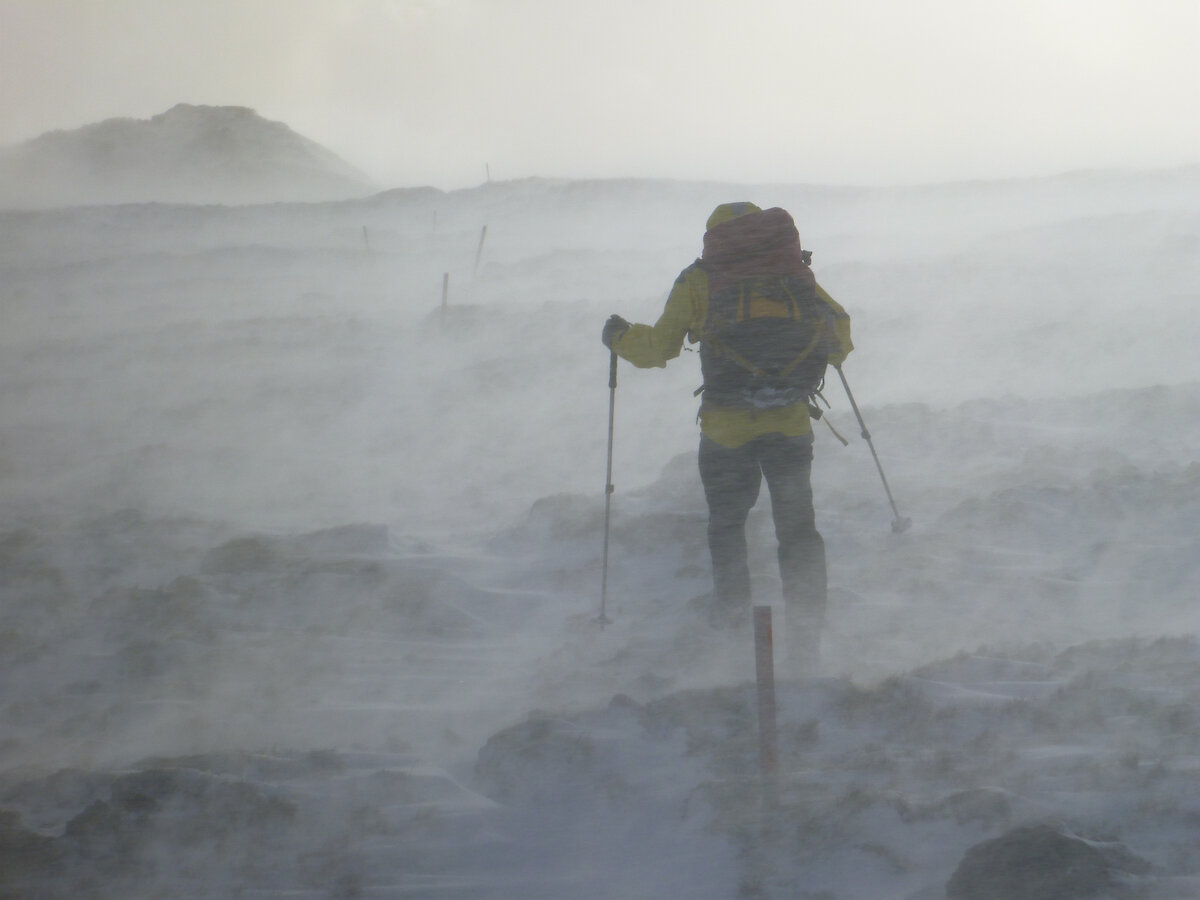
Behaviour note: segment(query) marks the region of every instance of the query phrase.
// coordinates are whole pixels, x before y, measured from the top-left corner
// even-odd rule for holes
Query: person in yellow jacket
[[[825,614],[827,581],[824,542],[816,527],[810,476],[813,438],[810,402],[826,364],[839,366],[852,349],[849,315],[815,281],[792,218],[782,209],[763,210],[750,202],[720,204],[707,220],[703,255],[679,274],[656,324],[631,324],[616,314],[605,323],[601,340],[616,354],[639,368],[660,367],[679,355],[685,339],[699,343],[703,376],[699,468],[709,510],[708,536],[714,587],[708,615],[713,627],[734,627],[749,620],[750,588],[745,525],[765,477],[771,497],[785,610],[789,666],[796,674],[809,674],[816,669]]]

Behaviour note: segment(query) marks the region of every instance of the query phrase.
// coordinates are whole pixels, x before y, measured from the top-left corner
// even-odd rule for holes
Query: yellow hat
[[[719,225],[731,220],[750,213],[762,211],[756,204],[746,201],[721,204],[716,207],[708,219],[706,225],[706,229],[710,230]]]

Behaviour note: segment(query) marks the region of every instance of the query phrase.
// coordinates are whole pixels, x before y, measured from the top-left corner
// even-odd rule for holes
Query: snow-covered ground
[[[413,189],[347,203],[230,207],[146,205],[0,213],[0,897],[810,898],[867,900],[1023,896],[1190,898],[1200,894],[1200,315],[1200,170],[1187,170],[893,189],[531,180],[451,193]],[[750,636],[716,637],[690,602],[709,587],[703,500],[695,467],[695,353],[655,371],[619,370],[607,628],[598,629],[609,365],[598,331],[609,313],[652,322],[676,273],[695,256],[710,207],[737,198],[791,209],[822,284],[852,312],[857,348],[845,368],[910,531],[893,535],[886,496],[839,385],[826,392],[846,448],[819,426],[813,482],[830,559],[831,613],[820,679],[778,682],[781,772],[772,803],[763,803]],[[996,837],[1055,834],[1106,861],[1101,882],[985,889],[972,882],[967,850]],[[779,602],[766,497],[750,521],[757,601]]]

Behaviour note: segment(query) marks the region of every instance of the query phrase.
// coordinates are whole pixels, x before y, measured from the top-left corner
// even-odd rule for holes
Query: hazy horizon
[[[824,5],[757,1],[732,7],[720,2],[580,2],[445,0],[206,2],[92,4],[75,0],[0,0],[0,77],[7,89],[0,111],[0,146],[113,118],[149,118],[179,103],[247,106],[328,148],[384,186],[430,185],[446,190],[531,176],[578,179],[634,177],[743,183],[898,185],[1043,176],[1078,170],[1168,168],[1200,162],[1200,120],[1181,111],[1200,107],[1200,9],[1186,0],[1009,3],[1000,8],[927,0],[901,7],[880,3]]]

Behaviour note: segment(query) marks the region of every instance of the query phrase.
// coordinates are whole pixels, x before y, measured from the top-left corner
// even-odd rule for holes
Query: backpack
[[[703,383],[704,406],[772,409],[808,401],[822,386],[831,344],[835,337],[832,309],[819,298],[806,251],[801,250],[798,233],[790,215],[780,208],[746,214],[710,229],[705,236],[704,254],[697,264],[709,275],[708,311],[699,337]]]

